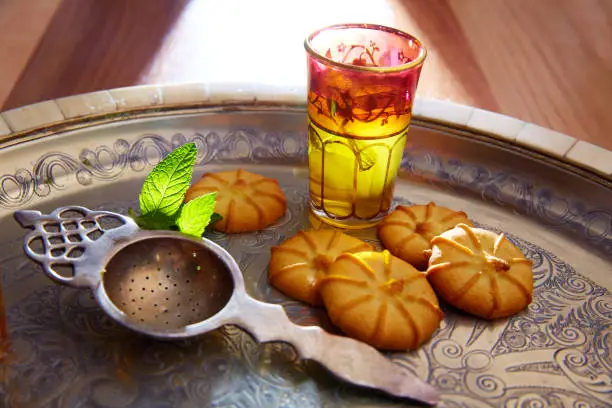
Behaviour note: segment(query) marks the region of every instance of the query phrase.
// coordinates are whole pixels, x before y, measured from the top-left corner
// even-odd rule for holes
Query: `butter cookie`
[[[428,279],[438,295],[451,305],[474,315],[487,319],[492,319],[510,316],[522,311],[532,302],[533,280],[532,262],[524,257],[520,250],[504,236],[484,229],[474,228],[464,224],[460,224],[454,228],[432,239],[433,246],[427,273]]]
[[[426,205],[399,206],[382,220],[377,227],[378,235],[383,245],[394,255],[408,262],[418,269],[425,270],[428,264],[428,250],[432,248],[430,242],[432,238],[453,227],[460,223],[471,225],[466,213],[439,206],[432,202]]]
[[[306,232],[301,231],[278,246],[273,247],[269,269],[269,280],[272,285],[288,296],[312,305],[321,305],[322,303],[319,291],[319,282],[325,275],[329,266],[341,253],[373,250],[372,246],[358,239],[336,230],[311,230]]]
[[[224,218],[215,224],[215,229],[228,233],[250,232],[260,230],[274,223],[283,216],[286,210],[286,198],[278,184],[277,180],[241,169],[232,171],[212,172],[204,174],[201,179],[188,189],[185,198],[186,202],[205,194],[213,192],[217,192],[215,211]]]
[[[326,276],[322,279],[320,291],[331,322],[348,335],[380,349],[393,350],[415,349],[424,342],[429,339],[439,326],[443,316],[435,293],[426,278],[426,274],[417,270],[406,262],[392,255],[386,250],[380,253],[371,251],[340,255],[330,267]]]

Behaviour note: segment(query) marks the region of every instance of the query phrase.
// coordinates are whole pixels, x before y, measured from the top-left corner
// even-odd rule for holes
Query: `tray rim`
[[[93,127],[105,124],[144,118],[244,110],[259,110],[304,112],[306,105],[306,91],[304,87],[283,87],[236,83],[213,83],[197,82],[154,85],[140,85],[85,93],[36,103],[5,111],[0,113],[0,149],[68,131]],[[413,109],[413,123],[423,127],[452,133],[516,151],[580,175],[612,189],[612,151],[552,130],[505,115],[448,101],[416,97]]]

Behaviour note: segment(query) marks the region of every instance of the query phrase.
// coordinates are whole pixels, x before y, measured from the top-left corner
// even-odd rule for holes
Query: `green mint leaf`
[[[157,229],[176,229],[174,225],[174,220],[170,217],[159,213],[151,214],[144,216],[139,215],[130,207],[128,210],[128,216],[132,218],[140,228],[152,230]]]
[[[205,232],[210,232],[214,230],[214,226],[215,224],[223,219],[223,217],[219,214],[215,212],[211,215],[211,217],[210,221],[205,230]]]
[[[210,221],[208,225],[209,227],[222,220],[223,218],[224,217],[215,212],[211,215],[211,217]]]
[[[150,230],[167,230],[171,229],[174,225],[174,220],[170,217],[162,214],[156,213],[157,214],[136,217],[135,220],[138,226],[143,229]]]
[[[138,215],[130,206],[127,211],[128,212],[128,216],[136,220],[138,217]]]
[[[332,100],[331,103],[331,114],[332,118],[336,116],[337,110],[337,102],[334,100]]]
[[[176,223],[182,233],[199,237],[203,234],[206,227],[209,223],[213,214],[216,202],[216,192],[211,193],[200,196],[186,203],[182,208]]]
[[[190,185],[197,152],[196,146],[192,143],[188,143],[176,149],[159,162],[146,178],[139,196],[140,210],[143,217],[153,216],[156,220],[164,216],[172,218],[176,216],[183,202],[185,194]]]

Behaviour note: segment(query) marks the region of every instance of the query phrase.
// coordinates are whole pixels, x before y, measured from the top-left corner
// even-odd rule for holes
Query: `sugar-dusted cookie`
[[[185,201],[189,201],[199,196],[212,192],[217,192],[215,211],[224,218],[215,224],[215,228],[221,231],[229,233],[249,232],[262,229],[276,222],[286,212],[286,199],[276,180],[241,169],[232,171],[212,172],[207,173],[186,192]]]
[[[524,257],[520,250],[501,234],[468,226],[464,224],[460,224],[454,228],[432,239],[433,248],[427,272],[428,278],[438,295],[451,305],[477,316],[488,319],[493,319],[513,315],[526,308],[532,302],[533,280],[532,262]]]
[[[399,206],[379,223],[377,231],[383,245],[394,255],[408,262],[417,268],[422,270],[427,269],[428,251],[431,247],[430,242],[432,238],[453,227],[460,223],[471,224],[466,214],[444,207],[440,207],[431,202],[426,205]]]
[[[319,292],[319,281],[326,273],[328,267],[341,253],[372,250],[372,246],[358,239],[336,230],[312,230],[307,232],[301,231],[278,246],[273,247],[269,269],[269,282],[286,295],[312,305],[321,305],[322,303]]]
[[[320,291],[331,321],[348,335],[378,348],[390,350],[414,349],[430,338],[439,325],[443,316],[435,293],[426,279],[426,274],[417,270],[406,262],[392,255],[386,250],[382,252],[364,252],[340,255],[329,268],[327,276],[322,279]]]

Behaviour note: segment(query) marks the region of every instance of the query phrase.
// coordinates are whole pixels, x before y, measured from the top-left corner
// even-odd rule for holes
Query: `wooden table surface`
[[[429,51],[417,95],[449,100],[510,115],[612,149],[612,0],[190,0],[0,0],[0,111],[48,99],[97,90],[141,84],[200,81],[247,82],[286,85],[304,84],[306,75],[302,42],[306,34],[319,27],[340,22],[366,22],[390,25],[413,33],[425,43]]]

